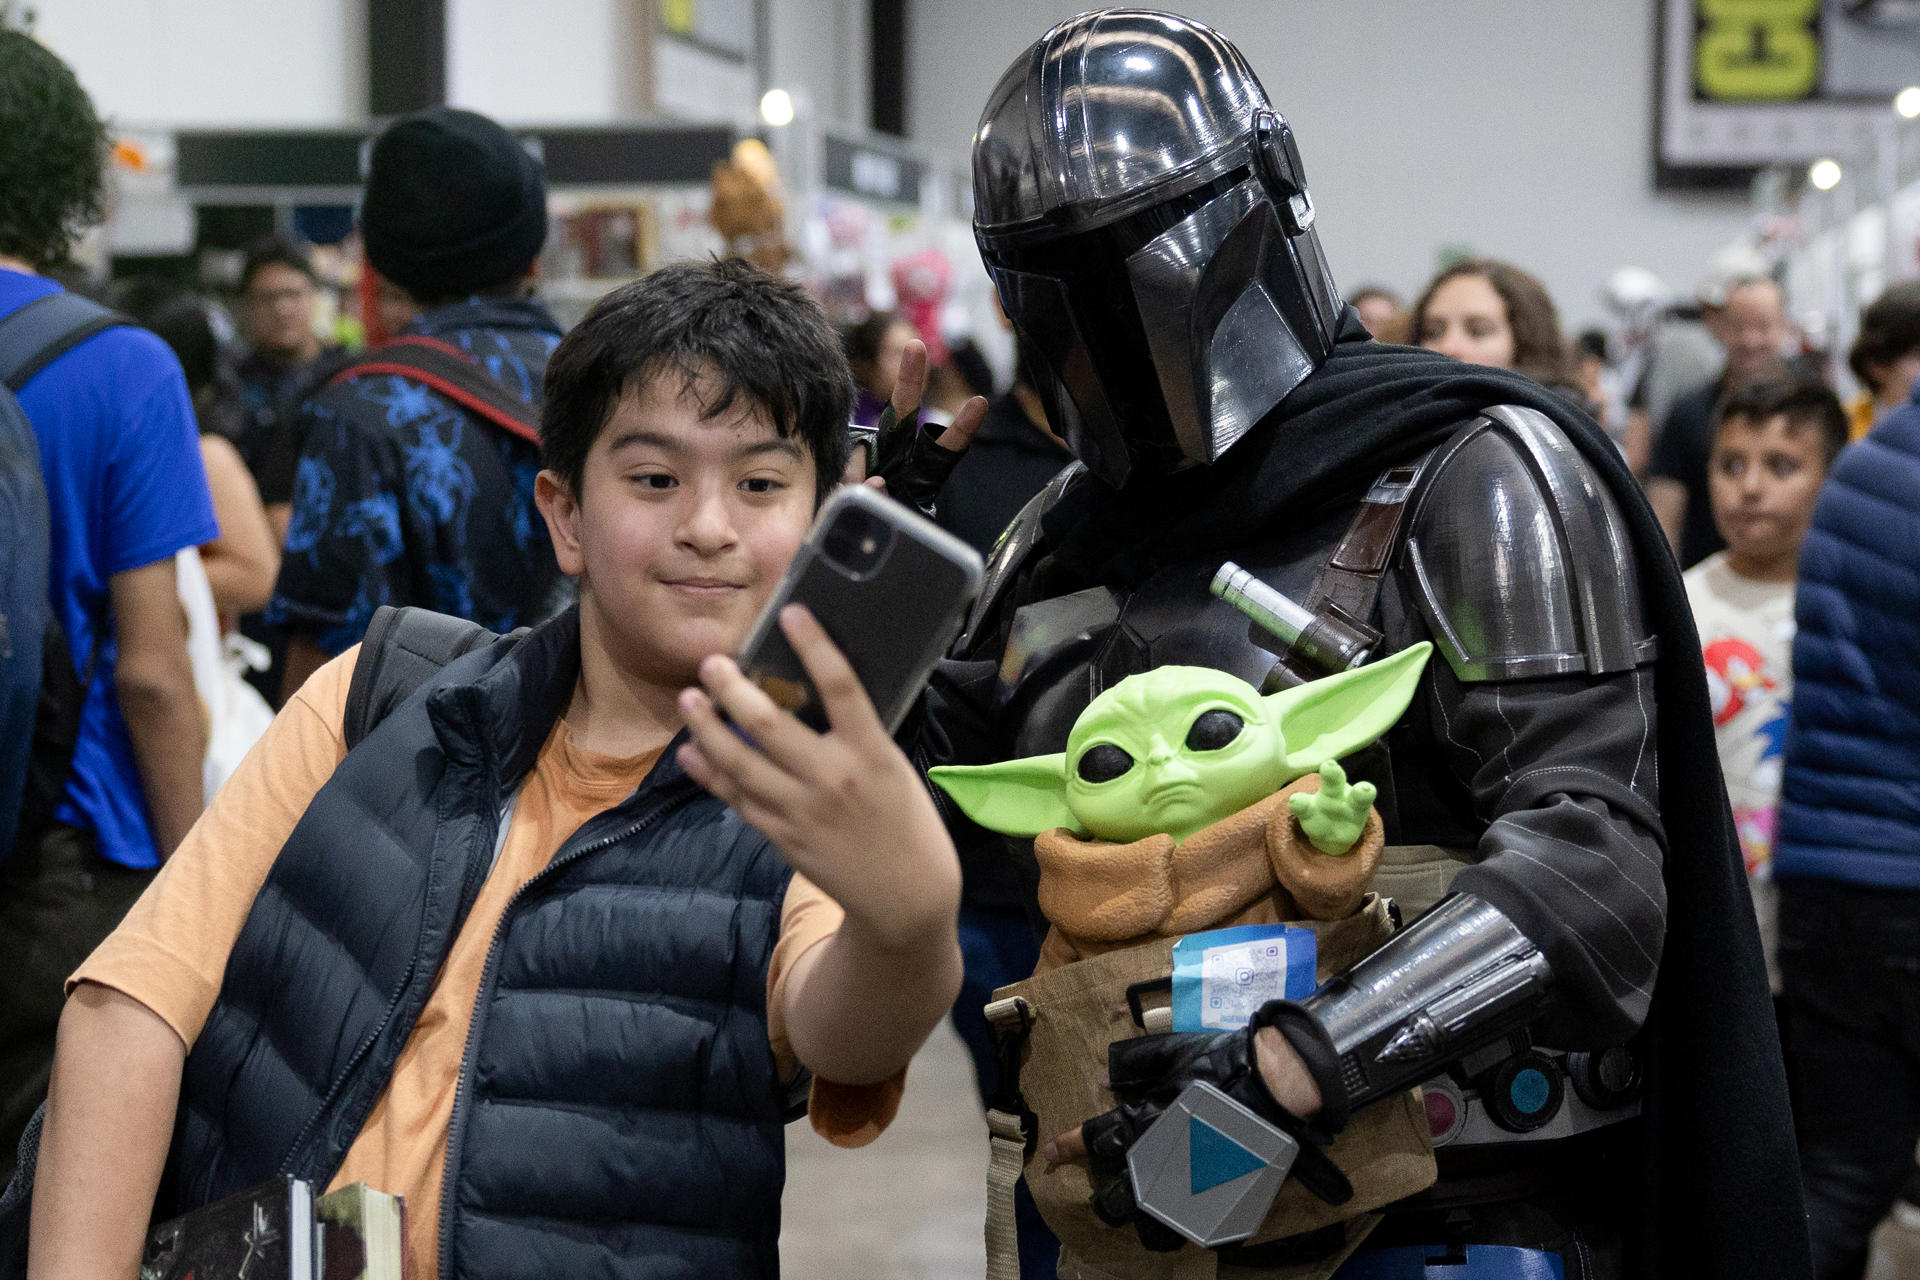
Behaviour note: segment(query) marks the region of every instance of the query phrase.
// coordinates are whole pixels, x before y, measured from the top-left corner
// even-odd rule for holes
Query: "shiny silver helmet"
[[[972,145],[976,238],[1007,314],[1046,369],[1040,389],[1054,427],[1092,472],[1116,487],[1138,466],[1169,472],[1184,461],[1213,463],[1328,356],[1342,305],[1313,229],[1314,211],[1290,129],[1237,49],[1216,32],[1188,18],[1146,9],[1083,13],[1053,28],[1014,62],[989,97]]]

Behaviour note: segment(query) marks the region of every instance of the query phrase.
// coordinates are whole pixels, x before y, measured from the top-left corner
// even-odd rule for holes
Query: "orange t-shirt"
[[[232,947],[276,856],[313,797],[346,753],[341,728],[357,647],[324,666],[292,698],[121,924],[68,980],[99,982],[147,1005],[191,1047],[213,1007]],[[619,759],[582,750],[563,719],[555,724],[516,800],[498,856],[382,1092],[332,1182],[335,1187],[362,1181],[407,1200],[409,1273],[421,1280],[437,1277],[441,1183],[460,1065],[488,950],[507,904],[587,819],[621,802],[644,777],[660,752]],[[837,930],[843,913],[825,894],[796,873],[783,902],[780,936],[768,969],[769,1040],[784,1074],[795,1069],[784,1026],[785,979],[799,955]],[[851,1088],[816,1080],[808,1108],[814,1127],[838,1145],[856,1146],[872,1140],[893,1119],[905,1073],[878,1085]]]

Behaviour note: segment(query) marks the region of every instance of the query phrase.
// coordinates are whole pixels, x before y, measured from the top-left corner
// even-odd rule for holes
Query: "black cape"
[[[1781,1052],[1750,895],[1719,767],[1698,638],[1679,571],[1642,491],[1612,444],[1583,411],[1531,380],[1416,349],[1373,343],[1349,311],[1333,356],[1215,466],[1139,479],[1118,491],[1087,480],[1072,486],[1043,519],[1045,554],[1035,569],[1032,595],[1053,596],[1095,584],[1134,585],[1162,564],[1321,521],[1356,502],[1384,468],[1418,459],[1486,407],[1507,403],[1538,409],[1558,423],[1615,497],[1637,551],[1647,618],[1660,642],[1655,679],[1668,920],[1658,977],[1642,1039],[1645,1069],[1638,1221],[1625,1223],[1631,1276],[1707,1278],[1802,1277],[1812,1272],[1802,1191]]]

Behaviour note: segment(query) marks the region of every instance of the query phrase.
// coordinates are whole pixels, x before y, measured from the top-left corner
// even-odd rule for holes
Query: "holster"
[[[1101,1223],[1088,1201],[1092,1190],[1085,1164],[1069,1163],[1050,1168],[1034,1146],[1116,1106],[1114,1095],[1102,1085],[1110,1043],[1144,1033],[1133,1009],[1141,1005],[1146,1026],[1162,1027],[1152,1005],[1166,996],[1140,998],[1139,988],[1162,983],[1171,976],[1174,938],[1163,938],[1067,964],[997,991],[985,1014],[1002,1044],[1002,1086],[989,1113],[992,1149],[988,1212],[989,1280],[1013,1280],[1019,1273],[1012,1249],[1012,1186],[1023,1169],[1036,1205],[1062,1244],[1062,1273],[1097,1280],[1214,1280],[1241,1272],[1214,1252],[1190,1245],[1170,1254],[1146,1251],[1132,1232]],[[1327,1151],[1355,1187],[1352,1201],[1332,1207],[1293,1182],[1285,1184],[1251,1246],[1348,1223],[1350,1228],[1321,1257],[1259,1273],[1313,1280],[1330,1275],[1378,1219],[1371,1211],[1431,1186],[1437,1175],[1428,1125],[1418,1089],[1358,1112]],[[1387,900],[1371,892],[1354,915],[1335,921],[1289,921],[1315,931],[1317,979],[1326,981],[1378,947],[1395,931]]]

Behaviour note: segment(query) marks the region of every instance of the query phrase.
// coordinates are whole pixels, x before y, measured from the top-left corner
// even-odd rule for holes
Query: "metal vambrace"
[[[1554,980],[1545,956],[1500,910],[1473,895],[1456,893],[1292,1009],[1274,1009],[1269,1018],[1305,1061],[1325,1099],[1320,1122],[1336,1132],[1355,1109],[1433,1077],[1447,1064],[1532,1022],[1544,1008]]]

